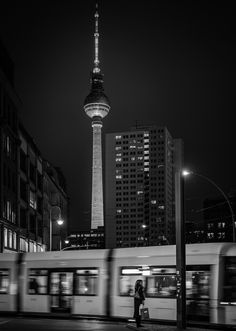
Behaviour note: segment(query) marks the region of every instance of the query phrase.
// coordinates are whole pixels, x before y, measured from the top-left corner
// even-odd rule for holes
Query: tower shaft
[[[92,121],[93,135],[93,153],[92,176],[92,194],[91,217],[91,229],[95,229],[99,226],[104,226],[104,220],[103,197],[103,187],[102,164],[102,142],[101,137],[102,121]]]

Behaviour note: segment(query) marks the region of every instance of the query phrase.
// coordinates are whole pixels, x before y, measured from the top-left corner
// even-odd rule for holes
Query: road
[[[110,330],[115,331],[123,331],[136,330],[135,323],[128,324],[124,322],[105,321],[73,319],[44,318],[20,317],[0,317],[0,330],[3,331],[52,331],[56,330],[57,331],[87,331],[91,330],[98,331],[106,331]],[[141,323],[145,326],[137,330],[149,331],[178,331],[178,329],[174,326],[161,325],[159,324]],[[190,331],[204,331],[204,328],[192,328],[189,327],[185,330]],[[220,331],[223,331],[223,329],[216,329]]]

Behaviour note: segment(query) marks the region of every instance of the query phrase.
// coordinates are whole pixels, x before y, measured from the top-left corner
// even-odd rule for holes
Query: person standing
[[[140,279],[138,279],[135,284],[134,293],[134,317],[136,321],[136,325],[137,327],[141,327],[142,326],[141,323],[140,306],[142,304],[144,304],[145,296],[144,297],[144,292],[143,281]]]

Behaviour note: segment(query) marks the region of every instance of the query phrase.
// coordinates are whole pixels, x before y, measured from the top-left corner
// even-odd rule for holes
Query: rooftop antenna
[[[95,19],[95,31],[94,35],[95,49],[95,53],[94,66],[93,73],[98,73],[100,72],[99,63],[99,40],[98,23],[99,14],[98,11],[98,2],[96,2],[96,9],[94,17]]]

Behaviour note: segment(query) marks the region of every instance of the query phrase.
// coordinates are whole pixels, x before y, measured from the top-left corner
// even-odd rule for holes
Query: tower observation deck
[[[92,119],[93,137],[93,150],[92,173],[92,192],[91,215],[91,229],[95,229],[99,226],[104,226],[103,190],[102,165],[102,142],[101,137],[102,123],[102,119],[109,113],[110,107],[110,103],[107,97],[104,92],[103,83],[103,75],[101,72],[99,65],[99,42],[98,21],[99,17],[98,10],[98,5],[96,5],[95,20],[95,28],[94,39],[95,51],[94,66],[93,70],[91,74],[91,89],[89,95],[85,98],[84,105],[84,110],[87,115]]]

